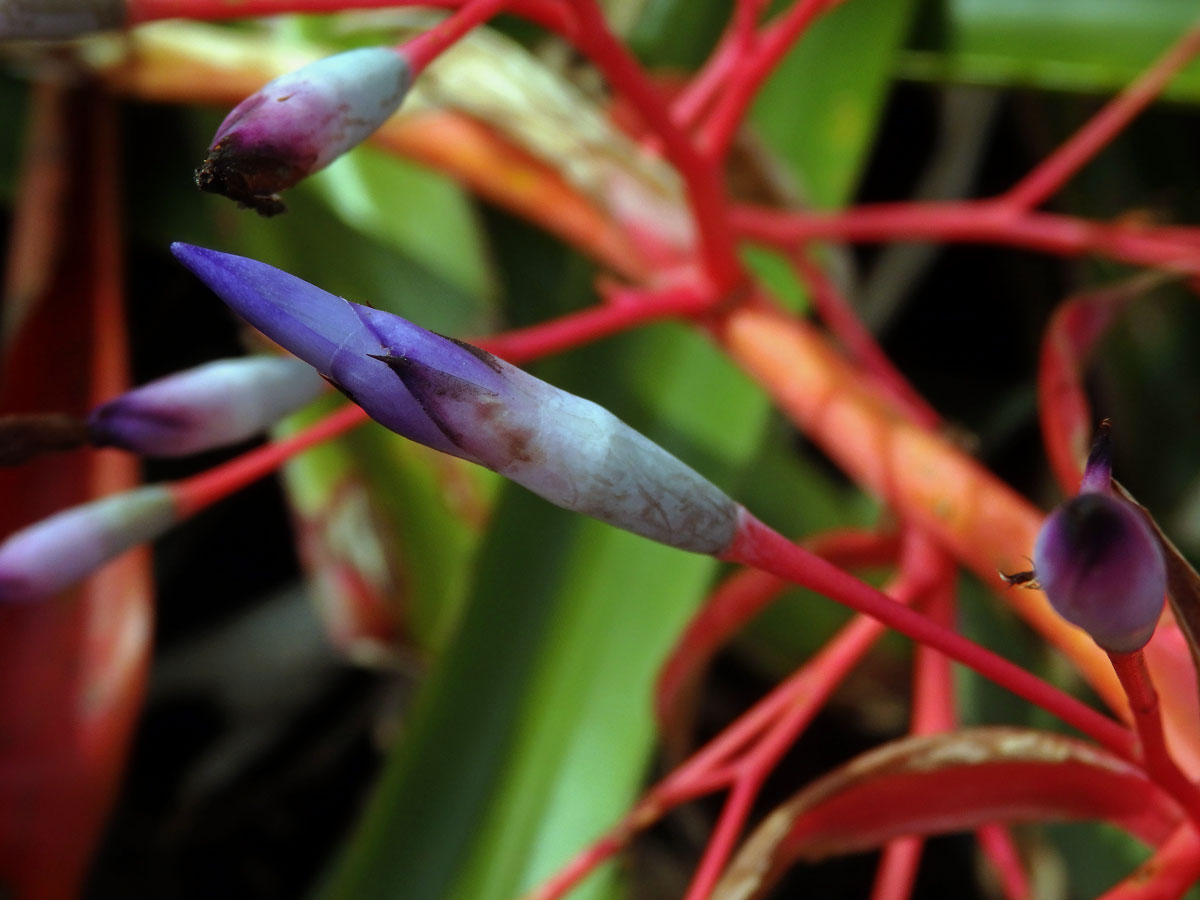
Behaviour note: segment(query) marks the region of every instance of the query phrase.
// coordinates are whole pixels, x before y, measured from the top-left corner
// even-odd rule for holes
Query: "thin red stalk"
[[[1046,213],[1029,213],[1013,217],[992,200],[946,203],[904,203],[865,205],[827,215],[735,205],[730,214],[733,226],[740,236],[791,251],[814,240],[830,239],[861,243],[896,242],[930,239],[948,242],[1000,244],[1021,247],[1053,255],[1074,256],[1095,253],[1133,264],[1175,269],[1192,274],[1200,270],[1200,249],[1191,241],[1180,240],[1178,228],[1164,229],[1127,222],[1105,223]]]
[[[287,438],[270,443],[242,455],[224,464],[172,484],[170,488],[175,501],[179,517],[186,518],[273,472],[293,457],[304,450],[340,435],[368,420],[367,414],[359,407],[349,404],[309,427]]]
[[[884,392],[916,423],[931,429],[940,426],[941,418],[893,364],[861,321],[851,305],[821,268],[813,263],[800,251],[789,256],[799,278],[807,284],[817,311],[830,330],[839,340],[857,363],[875,378]]]
[[[1121,725],[1050,685],[1023,669],[954,632],[899,604],[864,583],[797,546],[745,512],[733,545],[722,557],[727,560],[767,570],[825,595],[857,611],[871,616],[916,641],[929,645],[1030,702],[1048,711],[1120,756],[1130,760],[1136,757],[1133,735]]]
[[[576,347],[623,331],[636,326],[664,319],[693,316],[703,312],[712,304],[709,298],[694,290],[679,288],[612,303],[606,303],[522,329],[513,330],[473,341],[493,353],[513,363],[531,360]]]
[[[465,3],[454,13],[427,31],[403,43],[396,48],[409,62],[414,78],[418,76],[430,62],[476,27],[482,24],[510,6],[510,0],[474,0]]]
[[[922,837],[911,836],[893,839],[889,841],[882,854],[872,889],[871,900],[907,900],[911,895],[923,852],[925,842]]]
[[[1196,826],[1200,829],[1200,791],[1178,767],[1170,755],[1163,731],[1159,699],[1141,650],[1130,653],[1108,653],[1115,671],[1128,698],[1130,709],[1139,739],[1143,764],[1149,776],[1175,798],[1191,817]]]
[[[691,129],[720,94],[732,74],[740,67],[751,52],[756,35],[756,24],[766,5],[759,0],[741,0],[736,5],[731,20],[722,37],[702,68],[673,102],[671,106],[672,119],[680,128]]]
[[[678,733],[690,723],[692,700],[702,674],[717,650],[786,588],[787,582],[761,570],[744,570],[731,576],[715,589],[679,639],[659,674],[655,692],[657,718],[664,736],[677,755],[681,754],[685,736]],[[853,569],[869,565],[883,565],[894,561],[899,547],[896,534],[847,529],[828,532],[806,539],[804,543],[816,554],[842,568]]]
[[[1091,120],[998,199],[1006,208],[1023,211],[1036,207],[1052,196],[1156,98],[1179,71],[1200,52],[1200,27],[1193,27],[1152,64],[1142,75],[1099,111]]]
[[[318,14],[363,9],[413,7],[458,9],[471,0],[236,0],[127,0],[127,20],[130,25],[171,18],[183,18],[195,20],[227,20],[295,13]],[[558,0],[512,0],[509,11],[560,33],[569,34],[573,29],[569,10]]]
[[[744,827],[754,800],[766,778],[823,706],[854,665],[883,633],[884,626],[875,620],[857,617],[848,626],[800,671],[811,673],[811,681],[793,694],[791,701],[793,705],[743,757],[737,764],[735,782],[686,895],[686,900],[702,900],[710,894],[718,881]],[[922,596],[935,584],[939,575],[932,546],[920,535],[911,532],[905,543],[900,574],[890,592],[897,598],[890,601],[902,607]]]
[[[702,158],[686,133],[676,126],[660,93],[622,42],[612,34],[595,0],[573,0],[579,27],[574,43],[603,73],[614,90],[624,96],[660,142],[666,156],[678,170],[685,183],[698,232],[701,258],[718,294],[724,294],[742,279],[742,269],[737,257],[728,218],[728,206],[719,169]]]
[[[647,792],[629,816],[597,841],[585,848],[553,877],[528,896],[527,900],[555,900],[563,896],[606,859],[620,850],[636,831],[649,826],[674,807],[732,784],[738,776],[754,745],[768,729],[777,728],[783,714],[799,703],[807,710],[815,711],[823,705],[830,694],[883,633],[883,626],[868,617],[856,616],[807,663]],[[899,581],[894,589],[902,603],[916,594],[914,588]]]
[[[704,127],[701,139],[702,152],[710,160],[719,161],[723,159],[754,97],[765,80],[818,16],[843,0],[798,0],[793,6],[771,23],[754,45],[752,51],[744,55],[741,63],[723,89],[719,103]]]
[[[1001,890],[1006,900],[1029,900],[1032,896],[1032,889],[1024,866],[1008,827],[996,824],[982,826],[976,830],[975,836],[985,856],[991,864],[999,878]]]

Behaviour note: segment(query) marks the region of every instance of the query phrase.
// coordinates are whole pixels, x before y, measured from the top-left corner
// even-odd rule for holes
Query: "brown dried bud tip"
[[[236,201],[240,207],[253,209],[266,218],[286,212],[286,206],[278,196],[278,192],[294,185],[306,175],[305,168],[261,152],[253,153],[239,146],[241,142],[235,136],[216,144],[195,174],[195,183],[200,190],[221,195]]]
[[[75,449],[88,443],[88,430],[85,422],[81,419],[63,414],[31,414],[0,417],[0,466],[9,467],[19,465],[43,453]]]

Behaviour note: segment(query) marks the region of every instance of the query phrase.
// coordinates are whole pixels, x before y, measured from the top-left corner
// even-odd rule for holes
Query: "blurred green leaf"
[[[933,81],[1022,86],[1100,92],[1113,92],[1125,86],[1198,19],[1198,8],[1192,0],[1055,0],[940,0],[930,6],[914,48],[901,56],[900,73],[907,77]],[[1191,102],[1200,101],[1200,66],[1192,63],[1165,91],[1164,97]]]
[[[752,111],[752,123],[774,151],[789,165],[806,200],[818,208],[829,208],[845,202],[869,150],[879,114],[888,91],[897,47],[906,38],[915,0],[855,0],[840,6],[818,21],[784,60],[761,91]]]

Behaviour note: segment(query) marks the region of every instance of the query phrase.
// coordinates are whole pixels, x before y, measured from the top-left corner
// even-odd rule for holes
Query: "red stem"
[[[1103,108],[1068,140],[999,198],[1000,203],[1014,210],[1025,211],[1038,206],[1053,195],[1157,97],[1178,71],[1200,52],[1200,27],[1192,27],[1139,77]]]
[[[1200,791],[1182,772],[1171,757],[1165,741],[1162,725],[1159,699],[1141,650],[1130,653],[1108,653],[1114,669],[1129,700],[1129,705],[1139,739],[1143,764],[1148,775],[1179,802],[1191,817],[1196,826],[1200,829]]]
[[[1176,829],[1164,844],[1159,847],[1154,856],[1114,888],[1104,893],[1098,900],[1177,900],[1200,881],[1200,834],[1190,822]]]
[[[975,835],[981,849],[999,877],[1002,893],[1007,900],[1029,900],[1032,896],[1032,889],[1022,861],[1009,829],[1003,825],[994,824],[982,826],[976,830]]]
[[[750,105],[762,84],[792,47],[803,35],[811,23],[822,13],[843,0],[799,0],[793,6],[775,20],[756,41],[751,52],[744,53],[740,64],[722,91],[719,104],[704,127],[701,140],[701,147],[706,158],[718,162],[723,159]]]
[[[1110,224],[1046,213],[1014,214],[992,200],[946,203],[904,203],[865,205],[837,213],[821,214],[740,206],[731,209],[731,223],[740,236],[791,251],[810,241],[829,239],[863,243],[912,241],[930,239],[948,242],[1000,244],[1021,247],[1049,254],[1071,256],[1098,253],[1133,264],[1177,269],[1191,274],[1200,271],[1200,249],[1190,240],[1181,240],[1178,228],[1165,229],[1123,222]]]
[[[420,74],[428,64],[445,50],[464,37],[469,31],[482,24],[511,5],[510,0],[468,0],[453,14],[427,31],[403,43],[396,48],[409,62],[414,79]]]
[[[721,558],[769,571],[823,594],[857,611],[871,616],[912,639],[942,652],[992,681],[1053,714],[1123,758],[1135,759],[1134,736],[1119,724],[1012,663],[922,615],[899,605],[883,594],[789,541],[747,513],[743,513],[741,526],[732,546]]]
[[[190,516],[273,472],[294,456],[306,449],[338,436],[368,420],[367,414],[359,407],[349,404],[309,427],[287,438],[272,442],[242,455],[222,465],[174,483],[170,487],[180,519]]]
[[[701,257],[718,295],[723,295],[743,279],[743,272],[736,254],[720,170],[701,156],[686,133],[676,126],[660,93],[621,41],[613,35],[594,0],[574,0],[573,7],[578,17],[579,30],[574,39],[577,47],[602,71],[612,88],[624,96],[660,142],[666,156],[678,170],[686,185],[698,232]]]

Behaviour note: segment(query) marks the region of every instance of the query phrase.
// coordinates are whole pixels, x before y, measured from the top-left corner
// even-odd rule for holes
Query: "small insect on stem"
[[[1031,590],[1040,590],[1041,586],[1037,580],[1035,571],[1031,570],[1009,574],[997,570],[997,574],[1005,584],[1011,587],[1019,587]]]

